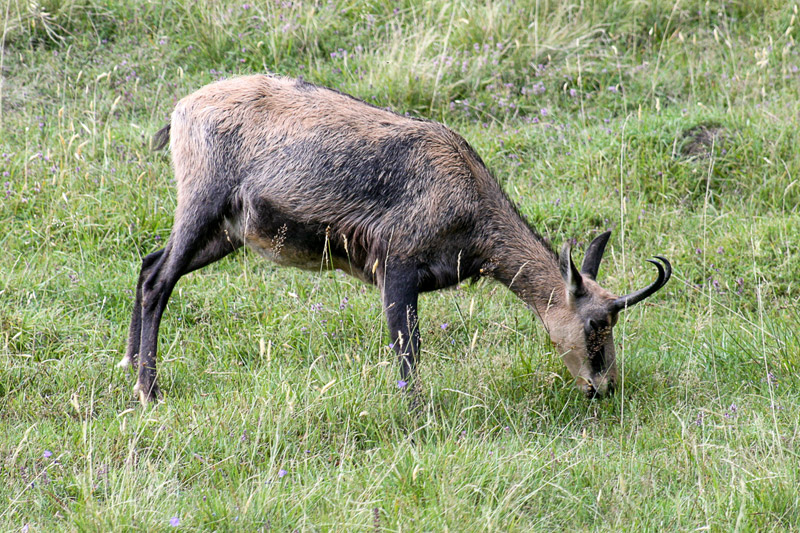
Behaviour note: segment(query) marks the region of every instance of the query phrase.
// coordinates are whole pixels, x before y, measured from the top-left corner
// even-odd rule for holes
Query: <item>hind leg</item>
[[[161,257],[166,250],[162,249],[148,255],[142,260],[142,264],[135,291],[134,306],[130,325],[126,352],[124,356],[117,366],[123,368],[135,364],[139,351],[139,347],[141,336],[141,314],[142,285],[151,272],[154,265]]]
[[[241,242],[232,240],[222,228],[220,211],[210,209],[207,204],[201,213],[193,213],[194,219],[183,216],[180,208],[167,246],[146,266],[144,260],[140,281],[141,288],[137,296],[139,316],[133,316],[131,322],[131,337],[135,337],[135,330],[139,329],[139,342],[130,346],[127,355],[138,353],[138,377],[134,391],[143,404],[158,398],[160,394],[156,380],[156,361],[158,333],[162,316],[175,285],[180,277],[220,259],[240,246]]]
[[[142,267],[138,278],[135,295],[134,304],[130,326],[126,353],[116,366],[123,368],[130,366],[136,363],[138,357],[141,338],[142,312],[142,286],[144,282],[153,272],[153,268],[166,250],[162,249],[147,255],[142,262]],[[182,276],[204,267],[223,258],[241,247],[242,243],[236,238],[221,232],[205,246],[203,250],[193,258],[191,263]]]

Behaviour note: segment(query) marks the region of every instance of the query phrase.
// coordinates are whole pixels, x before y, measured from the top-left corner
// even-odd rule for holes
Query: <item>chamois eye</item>
[[[591,334],[595,334],[607,328],[608,324],[606,320],[587,319],[584,326],[585,332],[587,335]]]

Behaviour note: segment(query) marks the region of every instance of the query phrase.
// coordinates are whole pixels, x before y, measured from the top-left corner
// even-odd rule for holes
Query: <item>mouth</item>
[[[587,400],[598,400],[612,396],[615,390],[615,386],[614,382],[608,381],[601,390],[598,390],[593,383],[589,382],[582,378],[578,378],[577,383],[578,388],[583,391]]]
[[[587,400],[592,400],[599,399],[599,397],[596,390],[593,385],[589,384],[585,387],[584,392]]]

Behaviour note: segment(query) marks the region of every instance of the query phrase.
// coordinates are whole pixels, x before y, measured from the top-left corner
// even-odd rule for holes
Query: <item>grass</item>
[[[0,530],[520,531],[541,530],[798,530],[800,522],[799,323],[800,86],[797,3],[600,0],[581,2],[328,2],[121,2],[114,0],[7,1],[1,5],[0,212]],[[624,315],[616,329],[623,387],[615,397],[601,402],[584,401],[533,316],[502,286],[485,281],[422,297],[423,348],[421,375],[430,410],[420,417],[408,416],[376,291],[338,272],[318,275],[276,267],[245,251],[180,280],[162,324],[160,377],[167,403],[142,409],[132,395],[133,376],[114,367],[123,353],[140,257],[164,245],[176,200],[167,155],[147,150],[148,138],[164,124],[176,100],[218,77],[264,71],[303,77],[395,110],[444,122],[468,139],[533,224],[557,246],[572,238],[580,251],[598,231],[615,228],[600,274],[604,286],[620,293],[645,285],[654,274],[643,259],[663,253],[676,269],[667,288]]]

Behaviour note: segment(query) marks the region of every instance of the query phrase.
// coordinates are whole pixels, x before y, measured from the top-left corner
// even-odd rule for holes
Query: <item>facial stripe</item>
[[[601,344],[597,349],[589,352],[589,358],[591,366],[592,372],[595,374],[603,372],[605,369],[605,346]]]
[[[605,341],[612,328],[606,326],[597,330],[591,331],[586,334],[585,338],[587,353],[593,374],[597,374],[606,371]]]

